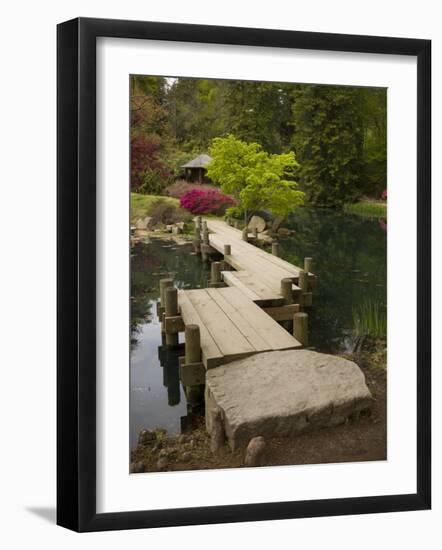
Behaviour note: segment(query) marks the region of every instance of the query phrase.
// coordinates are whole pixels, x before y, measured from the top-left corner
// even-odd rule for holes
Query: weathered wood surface
[[[230,245],[230,254],[223,259],[237,271],[223,274],[224,280],[227,284],[238,288],[251,299],[256,302],[274,301],[274,305],[282,304],[281,287],[281,279],[292,279],[294,295],[302,292],[297,285],[302,269],[247,242],[242,239],[242,232],[228,225],[222,221],[209,219],[206,224],[209,230],[209,245],[223,255],[225,250],[225,245]],[[309,272],[308,277],[309,282],[314,279],[314,275]]]
[[[178,295],[178,301],[181,315],[184,325],[195,324],[200,327],[201,341],[201,355],[204,366],[210,368],[244,357],[265,351],[300,348],[301,344],[240,290],[233,287],[191,290],[179,290]]]
[[[303,268],[294,265],[278,257],[274,256],[263,250],[252,245],[242,241],[242,232],[228,225],[221,220],[207,219],[207,226],[211,234],[209,234],[209,242],[214,235],[222,236],[227,244],[236,245],[242,245],[242,253],[251,254],[255,257],[263,258],[266,262],[270,262],[284,270],[286,272],[291,272],[297,279],[299,271]]]

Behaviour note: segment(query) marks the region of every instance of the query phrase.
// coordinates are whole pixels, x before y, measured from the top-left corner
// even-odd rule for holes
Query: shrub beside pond
[[[204,190],[194,189],[183,196],[180,200],[180,206],[194,214],[212,214],[223,215],[227,209],[235,204],[235,201],[230,196],[222,194],[218,189],[212,189]]]

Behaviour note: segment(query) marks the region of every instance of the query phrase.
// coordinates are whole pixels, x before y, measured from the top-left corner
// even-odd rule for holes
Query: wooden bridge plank
[[[189,299],[184,290],[178,290],[178,301],[182,317],[185,324],[195,324],[200,327],[201,345],[204,365],[208,368],[213,364],[220,364],[223,354],[215,342],[198,313]]]
[[[251,274],[250,272],[246,271],[236,271],[238,272],[233,272],[240,282],[245,285],[259,295],[262,300],[274,299],[275,292],[272,288],[265,284],[262,279],[255,274]]]
[[[256,351],[268,351],[272,349],[271,345],[268,341],[263,339],[262,337],[249,322],[248,319],[243,316],[239,310],[229,302],[225,298],[219,291],[219,289],[207,289],[208,293],[211,297],[221,308],[228,316],[238,329],[250,343]],[[258,306],[255,306],[260,313],[261,311]]]
[[[233,246],[233,240],[236,246],[240,246],[244,251],[244,247],[251,247],[254,255],[265,259],[265,261],[272,263],[290,273],[297,279],[299,276],[299,272],[302,268],[291,263],[279,257],[274,256],[266,251],[246,242],[242,241],[242,232],[225,224],[226,223],[216,220],[207,220],[209,229],[212,228],[213,231],[222,235],[223,239],[226,238],[230,239]]]
[[[237,289],[232,287],[217,289],[219,293],[237,309],[242,315],[251,324],[264,340],[268,341],[271,345],[273,350],[294,348],[302,346],[299,342],[262,310],[259,308]]]
[[[222,271],[223,281],[229,286],[234,286],[238,288],[247,296],[253,301],[257,301],[263,298],[256,293],[250,288],[243,283],[236,275],[240,272],[234,271],[236,272],[228,271]]]
[[[254,353],[256,350],[237,328],[228,316],[210,296],[205,289],[200,289],[196,290],[189,290],[185,292],[218,347],[224,356],[232,356],[240,354]]]

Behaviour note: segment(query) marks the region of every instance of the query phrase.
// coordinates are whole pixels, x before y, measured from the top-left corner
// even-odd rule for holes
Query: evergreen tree
[[[294,127],[293,144],[300,167],[299,178],[301,186],[307,196],[307,202],[321,206],[338,207],[355,200],[361,195],[361,176],[363,149],[363,126],[361,112],[361,97],[357,88],[337,86],[311,85],[296,85],[293,94],[294,103],[293,108]]]

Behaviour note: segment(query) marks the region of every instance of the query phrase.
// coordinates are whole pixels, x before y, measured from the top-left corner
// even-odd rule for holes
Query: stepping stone
[[[370,409],[372,405],[372,396],[366,384],[363,372],[354,362],[339,357],[306,350],[287,350],[266,352],[239,360],[206,371],[206,427],[210,434],[212,427],[212,413],[220,407],[227,441],[233,451],[245,447],[253,437],[261,436],[265,438],[288,437],[317,428],[334,426],[345,422],[348,417],[361,411]]]

